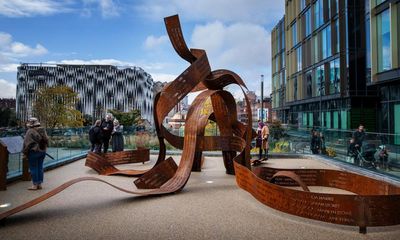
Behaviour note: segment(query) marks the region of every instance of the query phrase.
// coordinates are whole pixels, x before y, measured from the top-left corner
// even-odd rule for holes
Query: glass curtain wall
[[[388,9],[377,15],[377,42],[378,64],[378,72],[386,71],[391,69],[391,53],[390,42],[391,38],[390,31],[390,9]]]

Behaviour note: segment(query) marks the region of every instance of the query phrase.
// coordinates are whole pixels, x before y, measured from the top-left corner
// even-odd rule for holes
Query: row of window
[[[289,60],[288,76],[290,77],[293,74],[320,62],[332,56],[339,52],[338,25],[338,20],[333,23],[333,32],[331,29],[331,25],[328,25],[317,34],[298,47],[293,51],[289,52],[287,56]],[[275,71],[277,71],[279,62],[275,61]]]
[[[312,112],[304,112],[299,114],[299,118],[298,120],[300,124],[304,127],[312,127],[317,126],[326,128],[331,129],[331,128],[336,129],[348,129],[350,124],[349,123],[350,118],[349,117],[350,114],[349,111],[343,110],[341,111],[332,111]],[[321,124],[318,123],[319,118],[323,118]]]
[[[321,0],[317,0],[311,7],[307,9],[301,17],[301,21],[294,21],[290,28],[290,35],[291,44],[288,45],[293,48],[296,44],[304,38],[308,37],[310,34],[321,26],[333,16],[337,14],[338,10],[338,0],[326,0],[328,1]],[[302,11],[305,6],[305,2],[302,1],[301,6]],[[299,35],[298,33],[302,33]]]
[[[306,73],[298,75],[292,78],[287,89],[287,100],[289,102],[298,100],[327,95],[337,94],[340,93],[340,58],[335,59],[317,67],[313,70],[307,71]],[[299,92],[300,93],[302,95],[298,96]]]

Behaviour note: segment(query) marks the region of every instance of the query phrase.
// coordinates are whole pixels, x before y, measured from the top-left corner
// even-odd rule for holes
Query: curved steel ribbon
[[[190,63],[189,67],[172,82],[165,87],[155,96],[154,107],[154,118],[157,134],[160,144],[160,150],[156,164],[150,171],[118,170],[111,164],[103,159],[89,155],[89,165],[100,173],[108,174],[113,173],[139,176],[145,173],[156,179],[156,172],[162,169],[166,154],[165,140],[174,146],[182,149],[181,160],[174,175],[170,179],[166,179],[159,188],[140,191],[131,191],[120,188],[98,178],[85,177],[72,180],[45,194],[27,203],[0,214],[0,220],[46,200],[70,186],[81,181],[100,181],[127,193],[141,196],[145,195],[164,194],[180,191],[185,185],[189,178],[194,165],[198,163],[202,150],[221,150],[227,172],[231,174],[235,173],[237,185],[252,194],[256,199],[273,208],[295,215],[327,222],[358,226],[363,230],[368,226],[379,226],[400,224],[400,188],[390,184],[352,173],[330,170],[296,169],[278,169],[259,167],[251,169],[250,160],[250,144],[254,134],[252,127],[251,110],[248,98],[245,93],[246,87],[242,79],[236,74],[228,70],[211,70],[205,51],[200,49],[188,49],[184,40],[178,16],[165,17],[165,23],[170,40],[178,55]],[[165,117],[187,94],[194,91],[202,91],[195,99],[188,112],[185,127],[184,137],[174,136],[162,124]],[[242,90],[245,97],[248,119],[247,124],[240,123],[237,118],[235,101],[231,94],[222,89],[229,84],[237,84]],[[339,188],[354,192],[359,195],[314,193],[307,191],[307,186],[326,186]],[[209,120],[216,122],[220,131],[220,136],[204,136],[204,130]],[[305,191],[296,190],[283,187],[301,185]],[[202,110],[211,107],[205,103],[211,98],[212,108],[207,111]],[[271,178],[274,183],[270,183]]]

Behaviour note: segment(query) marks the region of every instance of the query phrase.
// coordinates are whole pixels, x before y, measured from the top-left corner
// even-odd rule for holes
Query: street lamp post
[[[261,122],[265,122],[263,120],[264,116],[262,115],[264,115],[263,100],[263,96],[264,92],[263,94],[264,80],[264,76],[265,75],[261,74]]]

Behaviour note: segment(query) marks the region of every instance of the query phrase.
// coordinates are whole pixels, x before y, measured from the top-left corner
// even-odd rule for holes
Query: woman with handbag
[[[28,129],[26,133],[23,145],[23,154],[28,158],[29,168],[32,179],[33,185],[27,190],[37,190],[42,189],[43,175],[43,162],[45,157],[48,144],[48,137],[44,128],[40,127],[40,123],[37,118],[30,117],[26,125]]]

